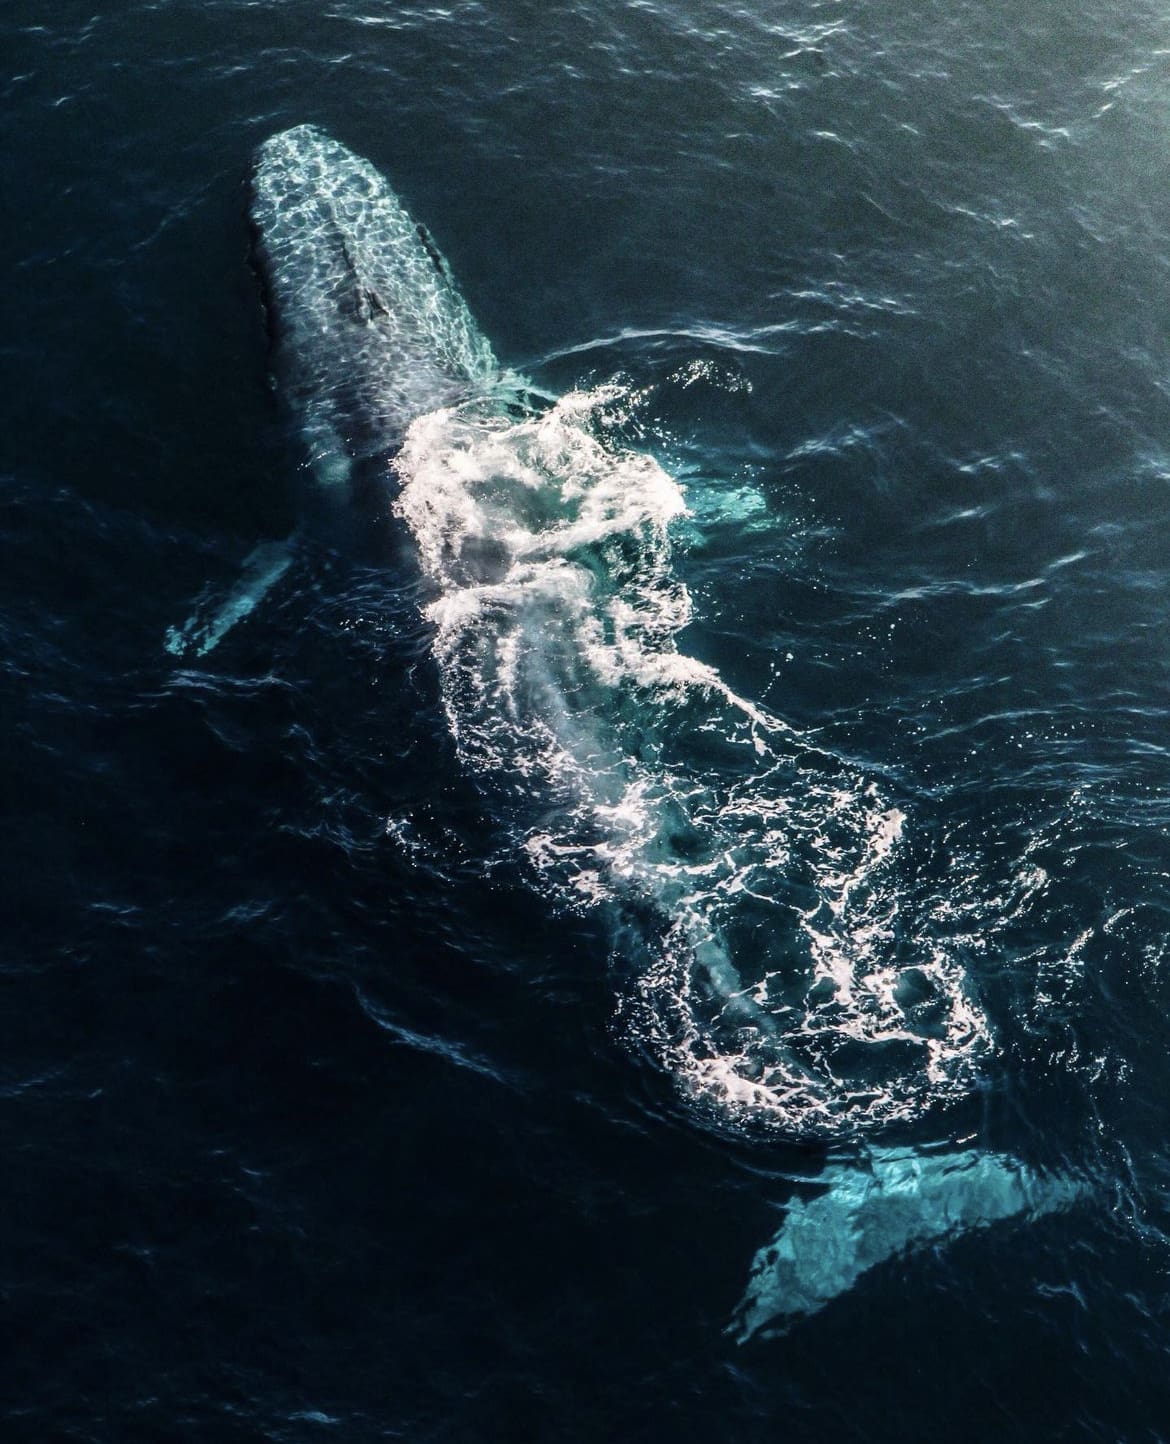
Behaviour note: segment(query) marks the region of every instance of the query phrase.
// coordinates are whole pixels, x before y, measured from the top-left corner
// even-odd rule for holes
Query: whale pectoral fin
[[[181,626],[168,628],[164,641],[165,648],[173,657],[204,656],[218,644],[231,628],[248,616],[288,570],[293,556],[293,538],[281,541],[268,541],[258,544],[246,557],[237,581],[226,594],[207,591],[198,599],[191,614]]]

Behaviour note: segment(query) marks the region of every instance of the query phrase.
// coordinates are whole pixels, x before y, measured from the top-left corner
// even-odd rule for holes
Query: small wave
[[[991,1038],[956,951],[928,942],[903,907],[899,862],[907,820],[873,782],[728,686],[713,667],[681,649],[678,637],[692,619],[692,598],[672,565],[672,530],[689,509],[682,489],[654,459],[621,443],[638,393],[615,383],[568,394],[537,415],[483,400],[435,412],[412,423],[396,464],[402,487],[395,507],[412,531],[434,597],[427,607],[447,719],[464,765],[479,778],[542,890],[565,907],[608,909],[625,992],[621,1015],[632,1040],[650,1048],[694,1102],[732,1124],[826,1135],[911,1117],[972,1087]]]

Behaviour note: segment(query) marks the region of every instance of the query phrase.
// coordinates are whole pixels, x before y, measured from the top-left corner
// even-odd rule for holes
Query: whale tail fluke
[[[1085,1183],[1072,1177],[1038,1173],[1009,1155],[976,1150],[924,1154],[912,1148],[875,1149],[859,1164],[830,1164],[820,1180],[828,1190],[811,1201],[792,1200],[778,1234],[754,1255],[748,1285],[727,1330],[741,1344],[760,1332],[784,1332],[801,1318],[812,1315],[852,1287],[866,1272],[887,1260],[1015,1216],[1036,1217],[1070,1205],[1086,1191]]]
[[[246,557],[239,577],[226,595],[207,591],[198,599],[190,616],[180,626],[168,628],[164,641],[165,649],[174,657],[202,657],[211,651],[235,625],[247,617],[288,571],[293,555],[292,538],[281,541],[260,542]]]

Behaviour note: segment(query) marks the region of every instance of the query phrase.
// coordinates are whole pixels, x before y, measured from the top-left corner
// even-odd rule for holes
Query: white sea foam
[[[830,1134],[911,1116],[972,1086],[989,1031],[966,981],[959,950],[916,940],[940,932],[902,914],[900,861],[907,821],[873,783],[832,757],[810,762],[807,743],[777,717],[734,692],[711,666],[680,649],[679,636],[692,618],[692,598],[672,567],[671,528],[687,511],[683,490],[650,456],[629,450],[616,439],[636,398],[619,385],[568,394],[537,415],[489,398],[430,413],[411,424],[396,464],[402,487],[395,507],[410,527],[434,594],[429,609],[448,722],[464,763],[480,777],[506,815],[540,885],[564,904],[611,909],[626,992],[621,1016],[698,1104],[735,1123]]]

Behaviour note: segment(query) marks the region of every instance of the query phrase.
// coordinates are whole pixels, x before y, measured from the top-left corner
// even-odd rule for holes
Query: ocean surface
[[[9,0],[0,12],[5,270],[0,496],[4,948],[0,960],[0,1439],[18,1441],[427,1442],[1170,1441],[1170,12],[1147,1],[457,0],[446,6],[370,0]],[[499,363],[530,386],[530,410],[422,415],[345,512],[314,529],[304,444],[271,382],[270,336],[248,228],[248,180],[261,142],[306,121],[370,161],[434,238]],[[753,1262],[789,1219],[820,1260],[848,1246],[832,1202],[893,1158],[1009,1160],[1028,1204],[926,1225],[927,1173],[872,1267],[794,1318],[752,1302]],[[204,656],[171,656],[163,642],[199,599],[223,594],[256,544],[297,534],[293,563],[271,594]],[[474,587],[451,559],[478,547]]]

